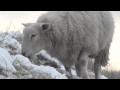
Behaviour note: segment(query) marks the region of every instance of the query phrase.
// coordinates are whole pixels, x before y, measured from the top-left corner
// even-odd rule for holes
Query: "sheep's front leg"
[[[69,67],[65,66],[66,71],[69,73],[69,77],[67,78],[73,79],[72,76],[71,67]]]
[[[78,60],[75,66],[77,74],[79,77],[82,77],[82,79],[88,79],[88,70],[87,69],[89,57],[88,59],[88,53],[84,52],[85,53],[81,53],[81,55],[80,55]]]

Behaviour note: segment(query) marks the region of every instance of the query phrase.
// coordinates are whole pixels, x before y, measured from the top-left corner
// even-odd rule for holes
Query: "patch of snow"
[[[3,70],[7,71],[16,72],[16,70],[12,64],[13,62],[12,58],[8,52],[9,51],[4,50],[6,49],[0,48],[0,68]]]
[[[60,67],[60,69],[65,70],[65,68],[62,64]]]
[[[0,79],[15,79],[17,77],[9,76],[7,77],[3,75],[0,75]]]
[[[59,73],[55,68],[48,66],[42,66],[44,65],[39,66],[32,64],[29,59],[21,55],[17,55],[14,57],[15,61],[16,63],[16,61],[20,63],[21,66],[26,68],[26,69],[31,71],[31,72],[35,71],[33,72],[42,73],[46,73],[47,74],[51,76],[49,77],[52,77],[54,79],[67,79],[67,77],[63,74]]]
[[[22,43],[22,39],[23,35],[20,31],[15,32],[17,31],[12,31],[8,32],[9,35],[14,39],[15,39],[20,43]]]
[[[77,76],[76,71],[72,69],[71,71],[73,76],[74,75]]]
[[[23,36],[23,34],[19,31],[15,32],[17,31],[11,31],[7,33],[13,38],[15,38],[15,39]]]
[[[100,79],[109,79],[103,75],[101,75]]]
[[[36,70],[37,71],[38,71],[49,74],[52,78],[57,79],[66,79],[68,78],[64,75],[66,74],[62,74],[58,72],[55,68],[49,66],[45,66],[41,65],[41,66],[35,68]]]
[[[0,79],[5,79],[6,77],[2,75],[0,75]]]
[[[13,38],[8,34],[5,33],[1,34],[0,32],[0,45],[1,47],[6,49],[6,51],[7,49],[9,53],[10,52],[12,54],[17,54],[21,53],[21,45],[17,40]]]

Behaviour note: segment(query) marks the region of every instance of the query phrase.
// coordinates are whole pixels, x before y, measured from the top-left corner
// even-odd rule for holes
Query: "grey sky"
[[[47,11],[0,11],[0,16],[6,17],[7,19],[7,17],[16,18],[24,17],[29,15],[36,14],[41,15],[39,14],[43,13]],[[120,11],[112,11],[113,15],[116,17],[120,17]]]
[[[17,30],[21,28],[22,28],[22,24],[21,23],[35,22],[37,19],[41,14],[47,12],[45,11],[0,11],[0,31],[5,31],[6,29],[9,25],[12,20],[12,23],[10,31],[11,30]]]
[[[39,14],[44,12],[46,11],[0,11],[0,15],[2,15],[6,17],[10,16],[11,17],[20,17],[25,16],[36,13],[37,14]]]

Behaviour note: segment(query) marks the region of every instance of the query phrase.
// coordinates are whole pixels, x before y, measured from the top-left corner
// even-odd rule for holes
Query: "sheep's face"
[[[49,24],[45,23],[40,23],[42,24],[38,23],[34,23],[34,24],[29,23],[27,24],[22,24],[26,27],[25,28],[23,31],[23,35],[24,33],[23,37],[22,50],[22,54],[30,59],[34,57],[34,55],[44,49],[47,44],[48,38],[47,37],[47,33],[44,33],[49,30],[50,26]]]

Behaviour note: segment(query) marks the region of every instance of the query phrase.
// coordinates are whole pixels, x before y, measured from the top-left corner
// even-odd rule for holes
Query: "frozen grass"
[[[111,65],[109,64],[104,68],[102,70],[102,74],[108,78],[111,79],[120,79],[120,70],[117,70],[113,69]],[[93,68],[94,62],[94,60],[89,60],[88,69],[89,70],[94,72],[94,66]]]
[[[105,70],[104,69],[103,74],[110,79],[120,79],[120,71],[109,70]]]
[[[108,78],[111,79],[120,79],[120,70],[116,70],[112,68],[112,65],[108,64],[107,66],[102,69],[102,74]],[[90,60],[89,59],[88,69],[94,72],[94,66],[93,68],[94,62]]]
[[[112,68],[111,69],[111,65],[109,65],[105,68],[104,68],[102,72],[103,74],[104,75],[110,79],[120,79],[120,70],[116,70]]]
[[[3,43],[3,41],[4,41],[6,36],[8,33],[8,32],[10,29],[12,21],[11,21],[8,29],[6,29],[6,32],[4,36],[3,34],[2,41],[0,37],[0,46],[1,48],[1,43]],[[0,36],[1,36],[3,32],[0,32]]]
[[[10,31],[12,24],[12,20],[9,25],[5,31],[6,32],[2,32],[1,30],[0,35],[0,46],[1,48],[5,48],[9,53],[13,55],[18,54],[22,53],[21,52],[22,37],[22,33],[19,31]]]

